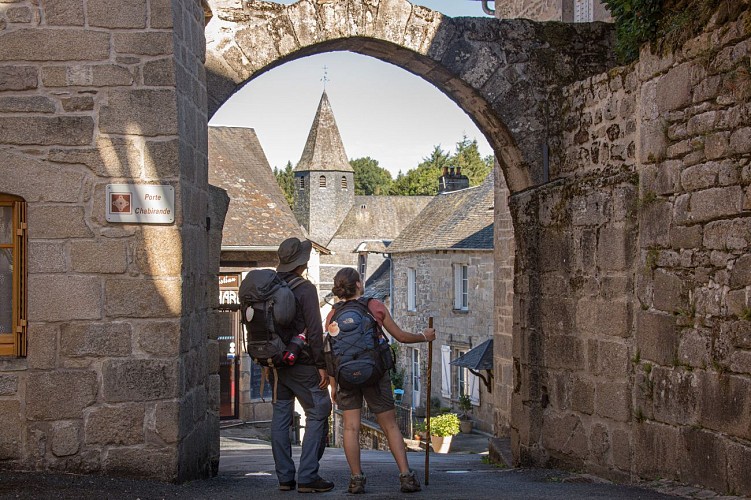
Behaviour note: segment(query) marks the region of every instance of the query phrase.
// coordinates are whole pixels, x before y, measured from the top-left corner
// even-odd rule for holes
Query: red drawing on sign
[[[121,213],[130,214],[132,210],[131,199],[131,193],[110,193],[110,199],[111,211],[114,213]]]

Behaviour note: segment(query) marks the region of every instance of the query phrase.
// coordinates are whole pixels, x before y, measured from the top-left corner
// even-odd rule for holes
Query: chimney
[[[453,166],[449,168],[451,178],[452,177],[454,176],[455,169]]]
[[[448,175],[448,168],[447,166],[443,166],[442,169],[442,176],[444,176],[444,177]]]
[[[457,166],[456,169],[456,174],[457,176],[461,176],[461,166]]]

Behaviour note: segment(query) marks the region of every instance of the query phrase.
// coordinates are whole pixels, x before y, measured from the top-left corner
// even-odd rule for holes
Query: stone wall
[[[583,0],[508,0],[510,1],[499,2],[495,7],[496,17],[503,18],[525,18],[537,21],[554,21],[573,22],[575,18],[576,3]],[[592,17],[591,21],[610,21],[612,20],[609,12],[601,0],[592,0]]]
[[[202,61],[204,56],[203,13],[197,2],[161,0],[88,0],[22,1],[4,2],[0,18],[0,190],[25,198],[29,216],[28,249],[28,358],[0,360],[2,430],[0,434],[0,457],[3,467],[135,475],[173,481],[208,476],[218,463],[217,380],[207,362],[208,304],[214,297],[209,259],[209,201],[206,177],[206,101]],[[136,183],[171,184],[175,189],[176,219],[171,225],[116,224],[105,221],[105,188],[108,183]],[[224,217],[220,201],[214,210]],[[212,230],[222,230],[220,217]]]
[[[564,91],[562,133],[552,141],[551,183],[510,197],[518,242],[514,313],[514,388],[512,398],[512,443],[517,460],[523,464],[545,464],[583,469],[616,479],[664,477],[741,495],[751,494],[751,342],[751,279],[749,273],[751,230],[749,187],[751,180],[751,85],[749,53],[751,14],[748,9],[739,21],[715,27],[674,53],[658,56],[644,48],[639,62],[568,86]]]
[[[468,349],[476,346],[493,336],[494,322],[494,269],[493,253],[489,251],[442,251],[393,254],[394,276],[393,317],[404,330],[411,332],[420,332],[428,326],[428,318],[432,316],[438,339],[433,343],[432,395],[442,399],[442,406],[456,408],[457,393],[452,393],[452,398],[441,398],[441,346],[446,345]],[[407,346],[420,349],[422,386],[420,400],[414,406],[425,406],[427,383],[427,343],[399,345],[398,369],[405,370],[405,392],[403,400],[406,405],[412,404],[412,387],[410,377],[411,363]],[[468,264],[469,294],[469,312],[453,310],[454,288],[453,264]],[[488,393],[482,382],[478,381],[480,385],[480,406],[473,409],[473,418],[477,427],[487,432],[491,432],[494,419],[494,396]],[[407,271],[410,267],[416,270],[416,311],[407,311]]]

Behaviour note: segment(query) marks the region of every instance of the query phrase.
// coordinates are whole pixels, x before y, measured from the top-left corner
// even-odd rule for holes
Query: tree
[[[461,167],[462,173],[468,177],[470,186],[474,186],[480,184],[492,170],[493,164],[492,157],[482,158],[479,152],[476,139],[470,141],[466,135],[456,145],[456,152],[450,159],[450,166]]]
[[[434,146],[432,153],[427,157],[414,169],[409,171],[405,175],[400,172],[391,188],[391,194],[396,195],[435,195],[438,191],[438,180],[441,174],[442,167],[449,165],[449,156],[438,146]]]
[[[354,159],[349,161],[354,171],[355,191],[355,195],[384,195],[389,194],[393,180],[389,171],[379,166],[378,161],[369,157]]]
[[[289,206],[292,207],[294,200],[294,178],[293,167],[291,161],[288,161],[284,169],[280,169],[275,167],[273,172]]]

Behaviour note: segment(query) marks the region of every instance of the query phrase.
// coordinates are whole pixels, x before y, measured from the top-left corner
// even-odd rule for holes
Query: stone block
[[[140,322],[136,324],[135,329],[138,346],[144,352],[162,357],[166,357],[175,356],[184,350],[181,347],[181,336],[180,323],[178,319],[171,321],[158,321]]]
[[[61,103],[64,111],[69,112],[75,112],[90,111],[94,109],[94,101],[93,97],[85,96],[73,96],[75,97],[63,98],[61,99]]]
[[[145,405],[141,403],[127,403],[118,405],[106,405],[97,407],[86,413],[84,431],[86,444],[94,444],[116,446],[129,446],[144,443],[144,431]]]
[[[106,279],[105,286],[105,313],[111,317],[136,317],[140,318],[159,317],[172,317],[181,315],[182,287],[180,281],[168,280],[124,279]]]
[[[16,394],[18,389],[18,376],[15,374],[0,374],[0,396],[11,396]]]
[[[62,321],[100,319],[102,314],[101,293],[101,281],[99,277],[86,276],[38,274],[29,276],[28,299],[29,317],[37,321]]]
[[[716,434],[700,428],[689,428],[681,429],[681,442],[678,451],[682,454],[672,469],[680,471],[682,481],[691,484],[699,484],[717,491],[724,491],[727,486],[727,474],[726,461],[728,440],[722,438]]]
[[[662,119],[655,119],[642,122],[638,130],[638,140],[637,157],[639,162],[643,164],[657,163],[665,159],[667,148],[667,125]]]
[[[31,28],[7,32],[3,34],[3,42],[0,46],[0,61],[92,61],[105,60],[109,58],[110,44],[110,34],[105,32],[81,29],[55,29]]]
[[[678,347],[678,360],[681,364],[696,368],[705,368],[711,364],[711,337],[706,331],[698,329],[690,329],[682,333]]]
[[[547,452],[557,456],[566,455],[567,460],[576,459],[585,459],[589,454],[589,447],[585,429],[579,417],[575,415],[568,414],[562,414],[558,415],[546,415],[542,436],[543,445]]]
[[[711,372],[700,372],[701,391],[699,408],[700,412],[700,421],[703,427],[721,432],[727,435],[747,440],[751,439],[751,381],[746,377],[738,375],[730,375]]]
[[[687,286],[679,276],[663,269],[657,269],[654,271],[653,294],[653,305],[655,309],[670,313],[677,313],[688,309],[686,289]]]
[[[128,360],[108,360],[104,362],[102,371],[103,389],[103,397],[106,402],[144,401],[174,398],[179,394],[179,373],[177,361],[153,359],[130,359]]]
[[[131,325],[127,323],[87,323],[83,324],[73,323],[68,323],[61,326],[60,347],[60,354],[71,357],[85,357],[89,356],[104,357],[112,357],[127,356],[131,354]]]
[[[143,226],[135,251],[135,262],[139,271],[148,276],[178,276],[181,272],[183,261],[183,241],[180,230],[173,226]]]
[[[114,45],[115,51],[119,54],[128,54],[152,56],[168,55],[173,53],[173,34],[170,32],[123,32],[114,34]]]
[[[596,384],[595,397],[595,414],[618,421],[627,422],[631,420],[631,390],[628,383],[622,382],[600,382]]]
[[[23,428],[23,421],[20,414],[20,402],[16,400],[0,400],[0,420],[3,424],[0,428],[0,460],[11,460],[21,458],[22,446],[21,432]]]
[[[171,58],[164,58],[144,63],[142,71],[144,85],[151,86],[174,86],[176,81],[175,78],[175,61]]]
[[[739,257],[735,262],[732,268],[730,278],[730,284],[731,288],[744,287],[751,284],[751,254],[746,254]]]
[[[93,140],[94,123],[92,117],[86,116],[1,116],[0,121],[0,135],[6,144],[50,146],[55,145],[73,146],[90,144]]]
[[[667,368],[657,366],[652,369],[651,376],[653,404],[652,411],[652,418],[660,422],[680,426],[697,425],[699,417],[700,381],[693,371],[688,371],[683,369]]]
[[[742,218],[729,221],[718,221],[709,223],[705,226],[704,233],[703,246],[709,249],[718,249],[726,251],[731,250],[738,250],[745,251],[751,243],[751,218]]]
[[[634,233],[626,228],[617,228],[607,227],[600,229],[597,250],[597,260],[600,270],[611,271],[625,270],[630,267],[634,259],[635,250],[634,245]]]
[[[630,432],[620,429],[612,429],[610,433],[613,465],[619,469],[625,471],[630,471],[632,455],[634,446],[632,446]]]
[[[80,431],[80,427],[77,423],[69,422],[56,422],[52,427],[51,450],[54,455],[58,457],[63,457],[73,455],[79,451],[81,443]]]
[[[727,489],[734,492],[738,495],[751,497],[751,476],[748,472],[751,468],[751,447],[745,443],[733,442],[727,442]]]
[[[576,324],[578,329],[583,333],[594,335],[607,335],[621,337],[625,337],[630,336],[632,325],[632,321],[631,308],[629,304],[621,302],[609,302],[595,301],[588,298],[583,298],[577,302],[576,319]]]
[[[575,377],[571,379],[570,390],[571,410],[591,415],[594,411],[594,396],[595,392],[593,382],[582,377]]]
[[[729,151],[729,132],[717,132],[707,136],[704,141],[704,152],[707,159],[714,160],[726,157]]]
[[[47,420],[78,419],[82,418],[84,409],[93,404],[97,399],[98,387],[97,372],[80,370],[74,371],[67,371],[59,370],[52,372],[31,372],[28,376],[26,391],[26,417],[33,420]]]
[[[0,97],[0,113],[51,113],[55,112],[55,103],[50,99],[43,96],[14,96],[10,97]]]
[[[54,368],[56,364],[57,341],[59,332],[59,326],[54,324],[34,323],[29,323],[27,339],[27,356],[28,368],[33,369],[47,369]]]
[[[751,374],[751,352],[738,350],[731,355],[730,360],[730,370],[735,373],[739,373],[748,375]]]
[[[106,177],[140,177],[142,171],[143,155],[137,143],[132,140],[106,137],[97,139],[96,148],[74,149],[52,149],[49,154],[49,160],[62,163],[83,164],[99,176]],[[104,187],[101,192],[104,193]]]
[[[47,25],[54,26],[83,26],[85,21],[83,2],[80,0],[41,0],[41,4],[43,12],[43,16]]]
[[[30,274],[64,272],[67,270],[67,266],[64,243],[53,243],[34,241],[28,243],[28,270]]]
[[[546,297],[541,299],[541,325],[544,332],[548,335],[566,334],[571,332],[574,328],[574,310],[575,306],[573,300],[550,298]]]
[[[181,436],[181,427],[180,423],[181,415],[181,409],[179,401],[170,401],[166,402],[160,402],[156,404],[154,415],[154,431],[159,438],[166,443],[177,443]]]
[[[683,170],[681,174],[681,185],[685,191],[694,191],[717,186],[718,180],[719,165],[716,161],[694,165]]]
[[[631,358],[629,346],[620,343],[591,339],[588,343],[588,363],[589,372],[597,375],[601,375],[610,378],[620,378],[623,373],[628,373],[630,368],[630,358]]]
[[[127,261],[126,240],[120,239],[106,239],[100,238],[95,240],[81,240],[71,242],[70,250],[71,266],[73,271],[84,273],[97,273],[101,274],[124,273],[127,269]]]
[[[178,134],[177,119],[177,106],[175,90],[141,89],[132,90],[113,90],[110,94],[107,106],[103,106],[100,112],[100,118],[99,127],[101,132],[116,134],[131,134],[132,123],[138,123],[140,127],[139,133],[144,136],[173,135]]]
[[[151,179],[163,179],[177,178],[179,172],[180,166],[178,151],[179,140],[169,140],[167,141],[146,141],[144,153],[144,177]]]
[[[658,200],[642,207],[640,214],[640,221],[639,244],[639,248],[647,248],[656,246],[665,247],[669,245],[669,234],[673,219],[673,207],[670,203]]]
[[[687,223],[704,222],[725,217],[738,215],[742,212],[743,198],[743,191],[741,186],[728,186],[728,187],[708,189],[691,193],[689,212],[680,215],[676,210],[676,221],[679,223]]]
[[[654,190],[657,195],[669,195],[678,192],[680,189],[681,163],[678,161],[665,161],[658,166],[655,177],[654,184]]]
[[[0,91],[19,90],[28,90],[37,88],[38,82],[38,77],[37,68],[30,66],[14,66],[0,66]]]
[[[8,8],[5,13],[6,20],[11,23],[29,23],[32,21],[33,17],[32,11],[26,6],[22,6],[20,7],[16,7]]]
[[[654,422],[646,421],[634,426],[633,439],[633,465],[637,474],[646,478],[668,477],[672,479],[677,478],[669,474],[675,470],[680,456],[681,435],[678,428]]]
[[[676,320],[673,315],[647,311],[637,311],[637,330],[636,334],[637,346],[641,358],[663,365],[671,365],[676,357],[678,338],[676,330]]]
[[[149,5],[150,9],[149,24],[151,28],[161,28],[165,29],[172,28],[173,26],[172,4],[171,0],[150,0]]]
[[[90,26],[109,28],[146,28],[147,4],[146,0],[88,0],[87,5],[88,22]]]
[[[545,365],[550,368],[576,369],[580,369],[584,362],[584,355],[582,341],[578,337],[558,335],[546,339],[545,358]]]
[[[689,63],[684,63],[671,69],[657,81],[656,103],[659,113],[677,110],[685,107],[691,103],[692,99],[692,90],[693,86],[691,80],[692,65]]]
[[[744,128],[739,128],[733,131],[729,139],[729,148],[731,153],[736,154],[745,154],[751,152],[751,127],[742,127]]]
[[[109,475],[134,477],[140,479],[151,479],[166,482],[176,482],[178,472],[177,447],[159,446],[143,446],[138,447],[110,448],[102,464],[103,472]]]
[[[691,249],[700,247],[702,243],[703,233],[701,224],[687,227],[683,226],[672,226],[670,229],[670,244],[673,249]]]

